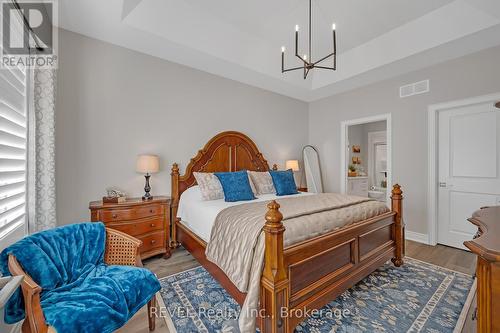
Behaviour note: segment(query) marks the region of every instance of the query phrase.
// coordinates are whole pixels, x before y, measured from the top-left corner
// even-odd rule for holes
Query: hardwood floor
[[[442,245],[432,246],[411,241],[406,241],[406,255],[413,258],[453,270],[471,275],[474,275],[476,264],[476,256],[470,252]]]
[[[410,241],[406,241],[406,255],[413,258],[467,274],[473,275],[476,263],[476,256],[469,252],[441,245],[431,246]],[[152,271],[160,278],[167,276],[195,267],[199,265],[195,259],[184,249],[180,248],[174,252],[171,258],[167,260],[157,257],[151,258],[144,261],[144,266]],[[123,333],[145,333],[149,332],[148,326],[147,313],[144,307],[123,327],[116,332]],[[171,333],[162,318],[157,318],[155,333]],[[475,328],[465,327],[463,331],[468,333],[475,331]]]

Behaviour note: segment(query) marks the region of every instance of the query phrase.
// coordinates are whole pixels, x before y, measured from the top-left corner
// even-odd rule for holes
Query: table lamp
[[[287,160],[285,164],[285,169],[287,170],[291,169],[294,172],[300,171],[299,164],[298,160]]]
[[[300,171],[299,165],[299,161],[297,160],[287,160],[285,163],[285,169],[288,170],[292,170],[294,174],[294,180],[297,183],[297,178],[296,177],[295,173]],[[302,188],[302,177],[303,176],[299,175],[298,183],[298,187],[299,189]]]
[[[159,157],[155,155],[139,155],[137,159],[136,167],[136,171],[139,173],[145,174],[145,188],[144,186],[145,193],[142,199],[145,200],[150,200],[154,198],[150,193],[151,188],[149,182],[151,175],[149,174],[155,173],[159,171]]]

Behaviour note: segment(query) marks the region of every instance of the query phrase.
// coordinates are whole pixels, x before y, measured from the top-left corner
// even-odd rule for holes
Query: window
[[[0,76],[0,241],[18,229],[23,229],[21,235],[24,235],[27,207],[26,203],[27,155],[27,71],[21,67],[13,69],[0,69]]]
[[[23,67],[0,69],[0,250],[24,236],[26,232],[27,216],[27,197],[26,193],[27,181],[28,105],[28,94],[29,70]],[[11,38],[22,38],[22,24],[20,29],[11,31]]]

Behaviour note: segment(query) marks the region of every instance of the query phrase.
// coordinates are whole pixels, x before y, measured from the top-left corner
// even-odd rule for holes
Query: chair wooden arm
[[[46,333],[49,329],[45,322],[45,318],[40,303],[40,294],[42,289],[23,269],[13,254],[8,256],[8,264],[9,270],[13,276],[23,275],[24,279],[21,286],[25,304],[25,320],[22,326],[23,333],[29,332],[36,333]]]
[[[139,247],[143,244],[140,240],[127,234],[110,228],[106,228],[106,246],[104,260],[107,265],[125,265],[142,267],[142,262],[139,253]]]

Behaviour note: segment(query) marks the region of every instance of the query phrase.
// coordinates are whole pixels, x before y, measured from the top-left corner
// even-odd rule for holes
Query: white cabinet
[[[352,195],[366,197],[368,197],[368,178],[366,177],[348,177],[348,179],[347,194]]]

